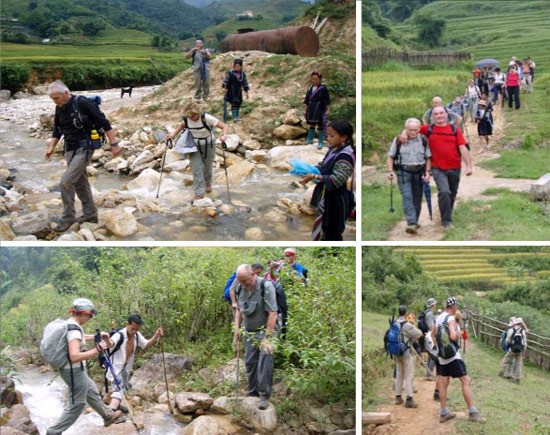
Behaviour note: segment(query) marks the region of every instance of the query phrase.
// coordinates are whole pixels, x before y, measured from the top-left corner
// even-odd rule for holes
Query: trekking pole
[[[172,149],[173,145],[172,141],[173,140],[169,139],[166,142],[166,146],[164,152],[161,165],[161,169],[160,174],[159,183],[157,191],[156,198],[159,198],[160,189],[162,180],[162,176],[166,157],[167,149]]]
[[[394,177],[390,178],[390,207],[389,211],[392,213],[396,211],[395,210],[393,206],[393,178]]]
[[[417,358],[420,362],[423,367],[425,368],[432,378],[434,377],[432,372],[423,360],[414,347],[411,346],[410,348],[414,353]]]
[[[240,334],[238,334],[237,339],[237,365],[236,384],[236,397],[238,400],[239,393],[239,389],[240,369]]]
[[[102,352],[105,359],[105,362],[112,376],[113,376],[114,382],[120,392],[123,401],[125,401],[128,409],[128,413],[132,422],[136,429],[139,435],[140,429],[134,419],[132,409],[129,401],[125,397],[123,390],[123,386],[121,386],[120,381],[117,377],[106,350],[103,350]],[[101,333],[100,329],[96,329],[95,342],[98,343],[101,341]]]
[[[226,141],[222,141],[222,145],[223,161],[224,169],[226,180],[226,184],[228,199],[229,203],[231,203],[231,199],[230,195],[229,184],[227,168],[227,163],[225,150],[227,149]]]
[[[173,411],[170,398],[170,394],[169,389],[167,375],[165,364],[165,358],[164,354],[162,336],[161,336],[159,340],[161,352],[161,356],[164,374],[165,383],[167,392],[168,402],[170,414],[173,414]]]

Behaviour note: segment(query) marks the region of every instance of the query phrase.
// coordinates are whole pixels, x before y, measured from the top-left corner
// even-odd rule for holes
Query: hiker
[[[201,100],[201,96],[204,100],[208,100],[210,89],[210,71],[209,71],[211,55],[208,49],[204,49],[202,40],[196,40],[195,46],[185,54],[185,58],[192,58],[192,62],[191,66],[194,75],[195,95],[194,97],[197,102]]]
[[[461,168],[461,157],[466,164],[465,173],[468,177],[472,174],[472,164],[470,154],[467,148],[467,142],[459,129],[448,124],[446,120],[447,116],[444,107],[437,107],[433,109],[434,125],[423,125],[420,129],[420,134],[427,136],[431,155],[431,173],[438,188],[438,203],[442,225],[446,230],[452,226],[452,214],[460,180]]]
[[[296,277],[303,280],[307,280],[308,269],[301,264],[296,261],[296,250],[293,248],[286,248],[283,253],[284,257],[284,263],[281,263],[279,273],[286,268],[284,267],[289,267],[293,269]]]
[[[477,129],[480,142],[480,152],[482,152],[484,143],[487,148],[491,147],[490,146],[490,137],[493,132],[493,124],[494,122],[492,113],[493,111],[493,105],[488,99],[486,94],[482,94],[482,96],[478,103],[478,109],[476,113],[475,117],[477,124]]]
[[[443,107],[448,117],[447,119],[449,124],[454,124],[463,131],[463,127],[464,129],[462,118],[454,112],[446,109],[441,97],[436,96],[432,100],[432,107],[427,110],[422,117],[422,123],[425,125],[429,125],[433,123],[433,109],[437,107]]]
[[[322,78],[322,74],[316,70],[311,73],[311,85],[308,87],[304,101],[305,107],[305,115],[306,121],[309,127],[307,136],[306,145],[312,144],[315,134],[316,127],[317,128],[318,140],[318,149],[322,149],[323,145],[325,130],[327,123],[327,117],[329,112],[330,98],[327,87],[321,83]]]
[[[431,153],[425,136],[419,135],[421,124],[419,120],[414,118],[408,118],[405,123],[407,141],[397,146],[397,136],[393,141],[387,155],[387,162],[388,178],[391,180],[395,177],[394,168],[397,173],[398,184],[402,197],[403,210],[407,223],[406,232],[410,234],[416,234],[420,225],[418,221],[421,212],[423,189],[423,182],[429,182],[431,166]]]
[[[243,63],[242,59],[235,59],[233,65],[233,70],[227,71],[224,80],[222,87],[226,90],[224,98],[225,101],[231,104],[231,108],[232,118],[234,122],[239,122],[239,113],[243,100],[243,90],[245,91],[245,95],[247,100],[249,99],[249,86],[246,74],[243,70]],[[226,120],[224,115],[224,117],[224,123]]]
[[[493,96],[493,100],[492,100],[494,104],[498,102],[499,96],[503,96],[501,97],[504,98],[504,87],[506,79],[506,75],[501,71],[500,67],[497,67],[495,70],[494,92]]]
[[[156,330],[154,335],[149,340],[145,339],[139,331],[143,323],[141,316],[137,314],[132,314],[128,319],[126,327],[121,329],[105,340],[110,351],[109,357],[119,385],[117,385],[111,372],[107,369],[106,378],[113,384],[113,392],[111,396],[110,408],[115,412],[120,406],[123,398],[123,394],[130,390],[129,377],[134,361],[136,351],[138,347],[144,350],[148,349],[159,341],[163,335],[163,331],[160,327]]]
[[[513,102],[516,110],[520,109],[521,105],[520,98],[520,78],[517,67],[514,61],[510,61],[509,68],[506,76],[506,80],[505,84],[508,95],[508,106],[511,110]]]
[[[69,311],[71,316],[67,321],[68,330],[66,334],[67,346],[67,363],[59,371],[60,376],[69,388],[69,400],[57,422],[47,429],[46,435],[56,435],[61,434],[74,424],[85,408],[87,404],[91,407],[102,417],[105,427],[125,421],[120,410],[116,411],[112,410],[104,404],[95,383],[88,375],[85,361],[93,358],[102,353],[107,347],[105,341],[109,335],[106,331],[102,335],[103,339],[90,350],[84,350],[84,344],[86,340],[94,340],[94,335],[85,335],[82,326],[88,322],[93,316],[97,316],[97,311],[90,300],[83,298],[76,298]]]
[[[474,80],[469,80],[468,83],[465,94],[465,96],[468,100],[468,104],[466,110],[470,115],[470,119],[472,123],[475,123],[475,114],[477,110],[477,102],[481,95],[480,87],[475,84]]]
[[[531,72],[532,70],[530,61],[526,58],[524,58],[521,68],[522,71],[524,76],[524,84],[523,91],[526,92],[532,93],[532,76]]]
[[[67,163],[67,167],[60,181],[61,196],[63,204],[63,213],[59,222],[52,230],[59,232],[66,232],[74,222],[82,223],[87,222],[98,223],[98,210],[94,203],[92,192],[89,182],[86,168],[91,161],[93,153],[91,146],[92,127],[96,125],[98,129],[103,129],[111,145],[110,152],[117,157],[122,151],[109,121],[94,102],[87,98],[71,94],[67,86],[61,80],[56,80],[48,86],[48,94],[56,106],[52,138],[47,145],[44,158],[49,161],[60,139],[64,136],[64,156]],[[77,218],[75,207],[75,193],[81,201],[83,214]]]
[[[501,373],[499,375],[511,380],[513,382],[519,384],[520,380],[523,376],[523,355],[524,351],[527,346],[527,339],[526,335],[527,331],[523,320],[520,316],[519,318],[512,318],[511,323],[513,324],[506,330],[506,344],[509,346],[501,366]]]
[[[404,343],[407,347],[403,354],[395,356],[396,371],[395,392],[396,398],[394,403],[398,405],[404,403],[402,396],[403,388],[406,395],[405,407],[410,408],[416,408],[417,405],[413,398],[413,389],[412,382],[414,374],[414,356],[410,347],[422,336],[422,332],[406,319],[407,309],[406,305],[401,305],[398,309],[399,318],[396,321],[400,324],[400,328]]]
[[[454,113],[462,118],[464,117],[464,109],[463,98],[460,96],[456,96],[454,100],[447,105],[448,113],[453,112]]]
[[[427,332],[425,333],[426,335],[431,334],[435,327],[435,313],[437,301],[433,298],[429,298],[426,302],[426,309],[424,313],[424,321]],[[435,366],[435,362],[432,358],[428,358],[427,364],[426,377],[427,380],[432,380]],[[439,392],[436,383],[436,388],[434,392],[434,397],[436,392],[439,397]]]
[[[198,151],[194,152],[190,154],[190,159],[193,175],[193,180],[194,200],[200,200],[208,193],[212,192],[212,168],[216,153],[213,134],[214,128],[222,129],[221,141],[225,143],[228,126],[211,115],[207,113],[201,113],[199,106],[195,102],[189,101],[183,108],[183,120],[174,131],[166,136],[166,140],[174,138],[181,131],[188,128],[194,139]]]
[[[437,345],[439,355],[440,397],[440,424],[457,416],[447,408],[447,394],[450,378],[459,378],[462,385],[462,394],[468,408],[469,415],[468,420],[472,422],[484,423],[485,419],[480,414],[474,405],[471,387],[471,379],[467,374],[467,370],[465,362],[461,359],[460,348],[460,338],[458,325],[455,319],[454,315],[458,309],[458,305],[457,300],[453,297],[449,297],[446,302],[446,309],[437,317],[436,322],[435,330],[432,331],[432,338]]]
[[[502,360],[500,368],[498,375],[501,377],[505,377],[505,373],[509,373],[510,369],[509,367],[512,362],[512,356],[509,352],[509,344],[506,340],[508,336],[508,331],[513,328],[517,317],[510,317],[508,325],[506,329],[503,333],[501,345],[505,354]]]
[[[237,303],[237,309],[235,319],[235,340],[237,344],[242,325],[243,330],[245,353],[245,364],[248,384],[247,395],[254,397],[259,397],[258,407],[261,411],[267,409],[272,390],[273,376],[273,359],[274,345],[272,340],[277,334],[277,325],[278,313],[275,288],[271,282],[265,281],[256,275],[249,264],[242,264],[237,269],[237,279],[239,283],[235,291]]]
[[[530,67],[531,83],[531,92],[532,90],[532,84],[534,83],[534,79],[536,66],[535,62],[528,56],[527,59],[529,62]]]
[[[310,204],[313,208],[317,208],[320,215],[315,221],[312,233],[312,240],[342,241],[345,228],[345,223],[352,207],[353,194],[347,187],[347,179],[353,175],[355,163],[355,149],[353,143],[353,127],[347,120],[332,120],[327,129],[328,134],[329,150],[321,163],[317,167],[321,174],[306,174],[299,182],[304,185],[311,180],[317,180],[317,185],[314,190]]]
[[[285,262],[284,258],[280,260],[274,259],[268,261],[268,270],[264,278],[267,280],[271,281],[278,282],[278,277],[281,267]],[[306,268],[306,272],[307,274],[307,270]],[[293,248],[288,248],[291,249]]]

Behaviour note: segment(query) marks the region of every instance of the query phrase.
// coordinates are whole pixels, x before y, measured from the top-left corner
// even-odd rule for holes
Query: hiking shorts
[[[460,359],[456,359],[448,364],[439,364],[439,375],[445,377],[459,378],[467,375],[466,365],[464,361]]]

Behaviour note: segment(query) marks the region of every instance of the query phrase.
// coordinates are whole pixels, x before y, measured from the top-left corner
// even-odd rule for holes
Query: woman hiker
[[[210,193],[212,190],[212,168],[216,152],[213,134],[213,130],[216,128],[222,129],[222,134],[220,138],[223,143],[226,139],[227,133],[227,125],[211,115],[207,113],[201,113],[199,106],[195,102],[189,101],[183,108],[183,120],[174,131],[166,136],[166,140],[172,139],[180,132],[186,128],[188,128],[194,139],[197,149],[197,151],[190,154],[190,159],[193,175],[194,200],[199,200],[204,198],[205,193]]]
[[[225,101],[231,104],[231,111],[233,122],[239,122],[239,113],[243,100],[243,88],[244,90],[247,101],[249,97],[249,87],[246,74],[243,70],[243,63],[242,59],[234,59],[233,70],[227,71],[222,86],[226,91],[225,98],[224,96]],[[225,116],[225,109],[224,112],[224,122],[226,121]]]
[[[317,207],[321,215],[315,221],[312,234],[312,240],[342,241],[345,228],[345,223],[350,213],[351,203],[353,193],[347,187],[347,179],[353,175],[355,160],[355,149],[353,145],[353,127],[347,120],[332,120],[327,129],[327,137],[329,145],[329,150],[321,163],[317,167],[321,174],[306,174],[299,182],[304,185],[311,180],[316,180],[318,183],[312,195],[311,206]]]
[[[478,103],[478,109],[475,118],[477,123],[477,129],[480,142],[480,148],[479,152],[483,152],[483,144],[488,148],[490,147],[489,141],[491,136],[493,132],[493,116],[492,114],[493,108],[492,104],[484,93]]]
[[[311,74],[311,84],[308,89],[304,100],[305,108],[305,115],[306,121],[309,127],[306,144],[312,144],[315,134],[316,126],[318,133],[318,149],[323,149],[324,129],[326,125],[326,118],[329,112],[330,98],[327,87],[325,85],[321,84],[322,76],[318,71],[313,71]]]

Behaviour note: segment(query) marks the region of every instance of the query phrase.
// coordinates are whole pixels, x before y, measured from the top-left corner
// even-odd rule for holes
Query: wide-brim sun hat
[[[521,324],[523,323],[523,319],[521,317],[517,317],[519,318],[516,318],[514,324]]]
[[[508,326],[513,326],[515,323],[516,319],[515,317],[511,317],[509,320],[509,322]]]
[[[97,310],[96,310],[94,305],[89,299],[83,298],[78,298],[73,301],[72,309],[73,308],[79,311],[89,311],[95,316],[97,316]]]
[[[437,301],[433,298],[429,298],[426,303],[426,308],[430,308],[432,306],[437,304]]]

